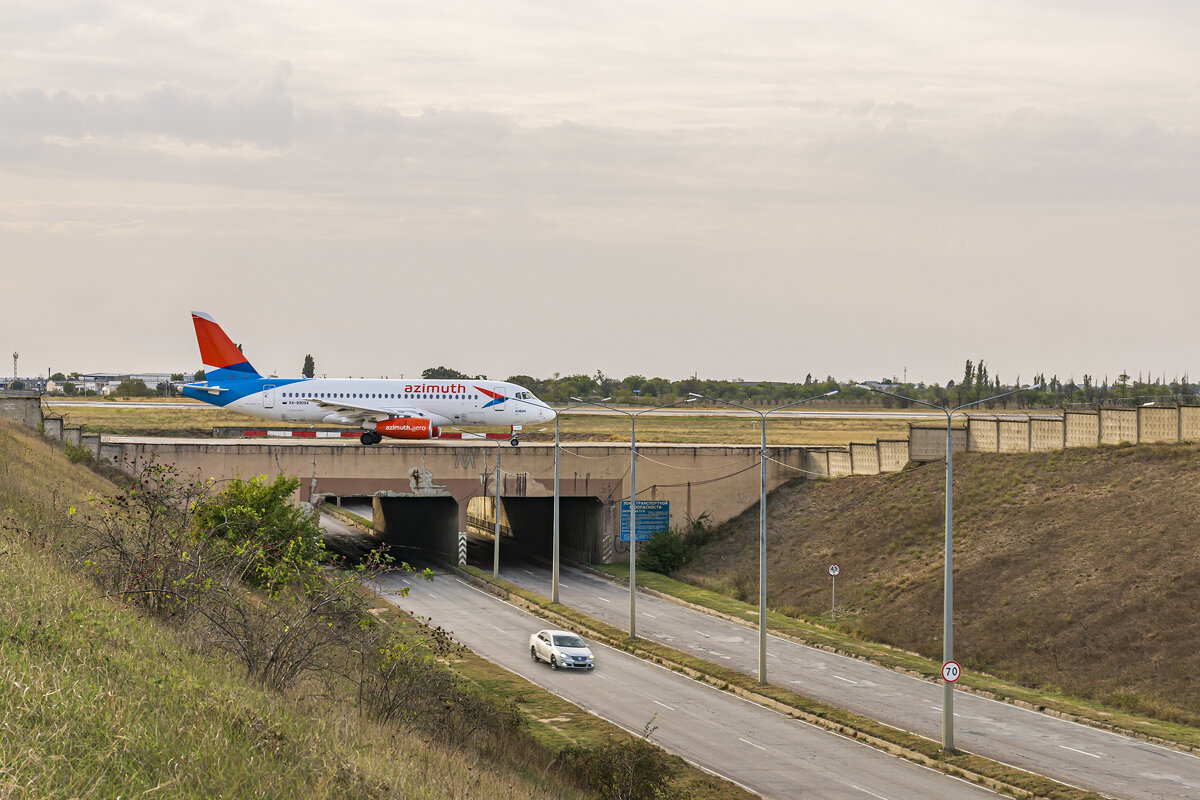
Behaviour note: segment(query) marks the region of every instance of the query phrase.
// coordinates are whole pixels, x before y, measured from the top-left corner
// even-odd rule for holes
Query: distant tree
[[[64,395],[71,396],[76,394],[76,387],[74,383],[70,382],[64,382],[62,385],[62,390]]]
[[[303,364],[302,375],[307,378],[313,378],[315,374],[315,362],[311,354],[306,354]]]
[[[423,379],[432,380],[469,380],[470,376],[451,368],[439,365],[438,367],[428,368],[422,371],[421,375]]]
[[[60,372],[55,372],[49,379],[56,382],[61,382],[66,380],[66,376]]]
[[[205,380],[205,370],[201,369],[195,372],[193,376],[193,382],[201,382]]]
[[[23,390],[25,387],[25,383],[20,380],[15,380],[10,384],[10,388],[14,390]]]
[[[148,388],[145,383],[139,380],[127,380],[120,383],[114,393],[118,396],[125,398],[136,397],[146,397],[154,395],[154,391]]]
[[[172,373],[170,378],[171,382],[176,383],[180,383],[186,380],[184,373]]]

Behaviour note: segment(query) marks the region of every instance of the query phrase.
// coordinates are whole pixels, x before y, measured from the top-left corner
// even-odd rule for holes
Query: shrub
[[[569,746],[560,753],[560,758],[584,788],[602,797],[617,800],[664,800],[677,796],[672,783],[678,771],[675,759],[649,741],[654,730],[652,717],[645,726],[641,737],[624,739],[593,747]]]
[[[678,532],[662,530],[655,533],[652,538],[643,544],[639,560],[643,568],[664,574],[668,574],[679,568],[687,560],[690,551],[682,536]]]

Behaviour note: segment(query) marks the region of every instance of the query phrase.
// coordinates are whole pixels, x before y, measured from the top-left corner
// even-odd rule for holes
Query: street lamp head
[[[839,393],[840,389],[832,389],[834,390],[828,392],[823,395],[822,396],[826,397],[834,395]]]
[[[697,396],[695,396],[683,401],[686,403],[691,403],[696,401],[701,398]]]
[[[584,402],[581,398],[573,396],[570,396],[570,399],[577,402]]]
[[[606,397],[599,401],[597,402],[601,402],[601,403],[610,401],[613,398],[610,396],[611,397]]]
[[[689,395],[694,398],[698,399],[702,399],[704,397],[701,395],[697,394],[693,392],[689,392]]]
[[[1040,383],[1028,387],[1028,389],[1032,391],[1035,390],[1039,390],[1043,388],[1044,384]]]
[[[873,388],[860,383],[855,385],[855,388],[867,390],[871,391],[875,390]]]

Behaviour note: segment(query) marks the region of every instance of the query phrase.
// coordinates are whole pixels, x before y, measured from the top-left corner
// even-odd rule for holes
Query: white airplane
[[[293,378],[264,377],[258,373],[209,314],[193,311],[192,316],[207,380],[179,387],[183,395],[214,405],[272,421],[310,424],[321,423],[363,428],[360,439],[365,446],[379,443],[384,436],[397,439],[429,439],[438,437],[445,426],[510,426],[512,446],[518,446],[517,432],[523,425],[553,420],[555,412],[525,388],[508,382],[480,380],[441,380]]]

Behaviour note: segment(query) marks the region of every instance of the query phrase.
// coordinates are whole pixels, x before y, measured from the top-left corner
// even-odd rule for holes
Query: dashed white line
[[[850,787],[873,797],[878,798],[878,800],[889,800],[884,797],[852,784]]]
[[[739,737],[739,741],[743,742],[766,752],[767,748],[750,741],[743,738]]]
[[[603,597],[598,597],[597,599],[607,603],[611,603],[611,600],[608,599]]]
[[[850,684],[857,685],[856,681],[842,677],[843,676],[833,675],[833,677],[837,679]]]
[[[704,637],[705,638],[711,638],[711,636],[710,635],[698,630],[694,630],[694,632]]]
[[[652,619],[657,619],[657,616],[644,612],[643,611],[643,615]]]
[[[1064,749],[1094,758],[1099,759],[1103,758],[1103,756],[1087,752],[1063,745],[1059,745],[1060,748]]]
[[[669,710],[673,711],[676,710],[672,707],[659,701],[655,700],[653,702]]]

